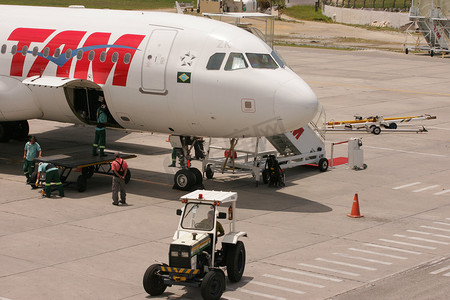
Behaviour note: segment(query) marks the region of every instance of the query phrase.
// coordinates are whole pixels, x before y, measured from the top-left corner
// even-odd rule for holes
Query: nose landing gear
[[[190,153],[193,148],[203,141],[199,138],[195,137],[179,136],[170,136],[170,141],[172,146],[177,150],[179,162],[180,162],[181,170],[178,170],[174,176],[174,182],[173,189],[188,191],[198,189],[203,189],[203,177],[202,173],[198,168],[190,167],[192,158]]]

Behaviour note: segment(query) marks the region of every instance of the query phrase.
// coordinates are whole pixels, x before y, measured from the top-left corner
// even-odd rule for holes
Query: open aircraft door
[[[155,29],[149,38],[144,55],[142,67],[142,91],[152,93],[163,94],[167,94],[166,83],[166,69],[168,60],[177,31],[168,29]]]

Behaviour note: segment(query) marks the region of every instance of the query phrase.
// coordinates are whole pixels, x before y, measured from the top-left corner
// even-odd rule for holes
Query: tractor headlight
[[[181,256],[184,258],[188,258],[189,256],[189,252],[183,251],[182,253],[181,251]]]
[[[174,257],[178,257],[178,251],[171,251],[171,256]]]

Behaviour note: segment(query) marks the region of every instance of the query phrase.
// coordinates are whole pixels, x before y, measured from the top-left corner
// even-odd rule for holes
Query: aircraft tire
[[[196,180],[195,183],[197,185],[201,185],[203,181],[203,177],[201,171],[196,168],[189,168],[189,172],[190,170],[194,175]]]
[[[11,138],[15,139],[20,141],[27,140],[29,132],[29,126],[28,121],[24,120],[25,121],[20,121],[12,122],[11,121],[10,126],[12,133]]]
[[[124,178],[125,184],[128,184],[130,182],[131,178],[131,172],[128,168],[127,173],[125,176],[125,180]]]
[[[194,173],[189,170],[186,169],[182,169],[177,172],[174,177],[174,189],[176,189],[186,191],[190,190],[191,187],[195,184],[196,180]]]

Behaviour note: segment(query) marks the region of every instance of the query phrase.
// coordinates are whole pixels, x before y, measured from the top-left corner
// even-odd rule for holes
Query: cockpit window
[[[253,68],[274,69],[278,68],[278,66],[275,62],[273,58],[268,54],[267,54],[246,53],[246,55],[250,63],[250,64]]]
[[[209,59],[207,66],[206,65],[207,70],[220,70],[220,68],[225,57],[225,53],[214,53]]]
[[[271,54],[272,56],[281,68],[284,68],[286,64],[282,57],[280,56],[276,50],[273,50]]]
[[[248,68],[248,65],[242,53],[230,53],[230,54],[225,65],[225,70],[232,70],[243,69]]]

